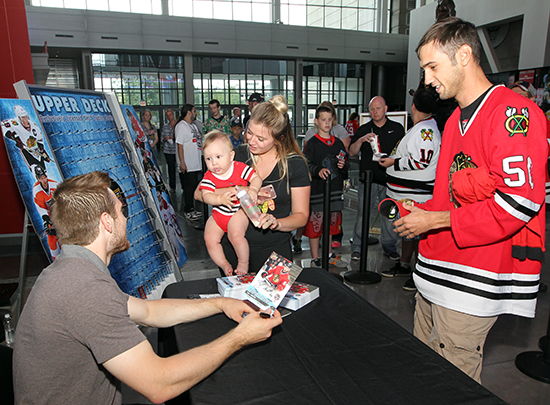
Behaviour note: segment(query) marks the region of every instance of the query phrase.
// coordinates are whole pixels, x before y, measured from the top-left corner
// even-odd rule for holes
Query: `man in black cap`
[[[249,97],[248,102],[248,106],[249,114],[248,116],[244,118],[243,122],[244,126],[244,133],[246,133],[248,126],[248,122],[250,118],[250,114],[255,106],[259,103],[265,101],[264,97],[262,94],[258,93],[252,93]]]

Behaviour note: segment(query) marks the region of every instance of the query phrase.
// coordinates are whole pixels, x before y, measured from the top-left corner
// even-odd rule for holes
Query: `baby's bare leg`
[[[236,253],[238,260],[238,264],[235,270],[235,274],[246,274],[249,270],[249,247],[248,242],[245,237],[246,230],[250,221],[242,209],[233,215],[228,224],[228,237]]]
[[[226,258],[221,243],[221,241],[224,235],[224,231],[220,228],[212,216],[206,222],[204,234],[205,243],[209,254],[211,258],[224,272],[227,277],[233,275],[233,268]]]

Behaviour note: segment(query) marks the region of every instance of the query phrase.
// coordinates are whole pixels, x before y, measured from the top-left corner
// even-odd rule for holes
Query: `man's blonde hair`
[[[116,196],[108,191],[112,181],[106,172],[96,171],[70,178],[59,184],[50,202],[50,209],[51,219],[57,233],[57,237],[60,244],[89,245],[98,237],[100,218],[104,212],[117,219],[116,207]]]

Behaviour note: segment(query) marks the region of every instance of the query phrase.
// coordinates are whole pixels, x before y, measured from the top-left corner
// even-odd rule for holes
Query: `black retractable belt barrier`
[[[546,383],[550,383],[550,319],[549,319],[546,337],[540,338],[539,346],[543,351],[530,351],[521,353],[516,357],[515,362],[516,367],[522,372],[528,376],[535,379]]]
[[[325,188],[323,198],[323,223],[322,246],[322,255],[321,260],[322,268],[328,271],[329,270],[330,240],[330,230],[331,212],[330,208],[331,202],[331,176],[330,173],[325,181]],[[340,274],[332,273],[338,280],[344,282]]]
[[[363,218],[362,227],[361,248],[360,271],[349,271],[344,274],[344,279],[352,283],[361,284],[375,284],[381,282],[381,276],[375,272],[367,270],[369,225],[370,217],[371,192],[373,173],[370,169],[361,173],[361,181],[365,182],[363,201]]]
[[[209,210],[208,206],[209,205],[204,202],[202,202],[202,212],[203,214],[202,221],[198,224],[193,227],[197,230],[203,230],[205,229],[205,225],[209,215]],[[207,167],[205,163],[204,157],[202,157],[202,172],[203,174],[207,172]]]
[[[329,174],[325,180],[325,186],[323,202],[323,224],[322,247],[322,257],[321,261],[322,265],[322,268],[328,271],[329,267],[330,236],[330,209],[331,187],[331,175]]]

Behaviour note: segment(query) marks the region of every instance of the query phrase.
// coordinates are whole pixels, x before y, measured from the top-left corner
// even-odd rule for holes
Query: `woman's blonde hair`
[[[278,159],[278,167],[281,174],[281,179],[288,175],[288,156],[297,155],[305,159],[302,154],[299,147],[294,138],[293,133],[288,114],[288,105],[284,97],[280,95],[276,95],[268,101],[260,103],[253,108],[250,120],[267,128],[273,137]],[[256,164],[258,157],[253,155],[253,166],[257,171]]]

